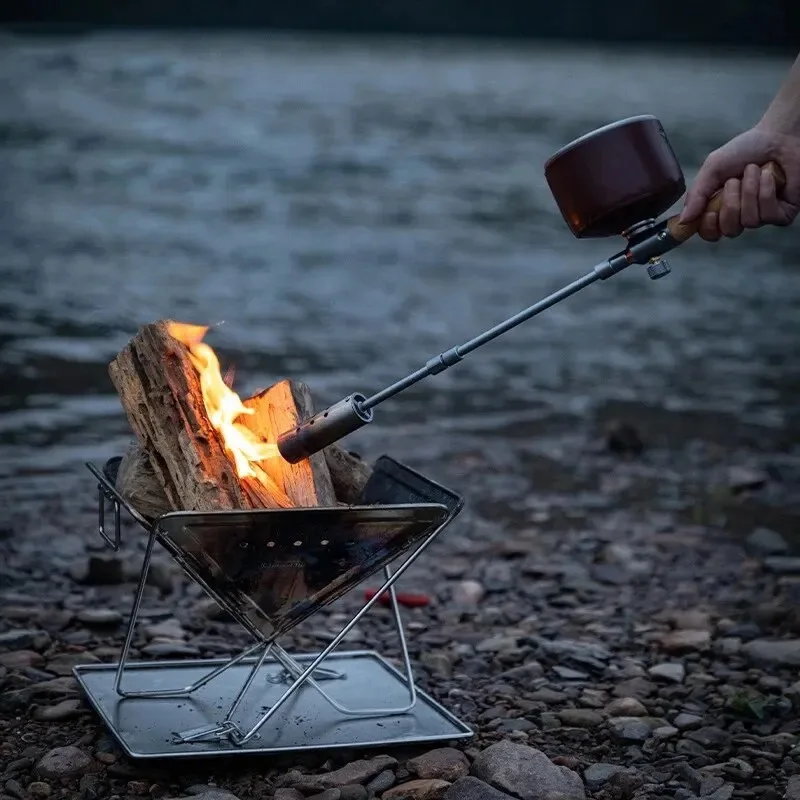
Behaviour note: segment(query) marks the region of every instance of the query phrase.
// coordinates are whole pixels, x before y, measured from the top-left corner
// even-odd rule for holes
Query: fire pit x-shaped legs
[[[149,522],[116,491],[110,461],[103,472],[88,464],[99,485],[99,534],[115,551],[121,547],[121,514],[123,507],[149,534],[119,664],[80,666],[74,671],[90,700],[130,756],[148,757],[381,745],[467,738],[473,732],[416,687],[394,584],[462,508],[461,498],[387,457],[378,460],[360,507],[198,513],[176,512]],[[232,659],[216,661],[130,663],[129,659],[156,541],[168,551],[187,574],[258,641]],[[384,572],[383,586],[359,609],[320,654],[292,656],[278,642],[279,637],[377,571]],[[374,652],[333,653],[384,592],[389,597],[403,668],[402,674]],[[108,503],[113,507],[113,536],[105,529]],[[395,571],[389,564],[401,555],[408,557]],[[286,581],[293,568],[301,577]],[[333,681],[330,692],[319,681]],[[286,586],[293,587],[287,603]],[[271,719],[268,735],[261,733]]]

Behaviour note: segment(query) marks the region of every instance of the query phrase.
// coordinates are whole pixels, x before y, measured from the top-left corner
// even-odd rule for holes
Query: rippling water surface
[[[242,394],[287,375],[309,382],[321,406],[353,390],[371,392],[575,278],[615,251],[619,242],[577,242],[566,230],[544,181],[542,164],[553,151],[577,135],[624,116],[653,112],[664,124],[689,178],[709,150],[757,119],[789,65],[778,59],[559,49],[305,39],[265,36],[95,36],[59,40],[5,39],[0,48],[0,359],[0,479],[7,492],[34,473],[73,474],[83,460],[117,454],[129,434],[107,375],[106,364],[140,325],[165,316],[219,326],[207,339],[236,370]],[[800,237],[792,231],[765,231],[716,247],[697,242],[672,255],[672,276],[653,284],[637,269],[593,287],[467,358],[461,365],[382,407],[361,441],[377,450],[388,444],[402,456],[446,451],[469,441],[488,445],[508,421],[544,426],[558,415],[588,415],[595,404],[614,398],[728,413],[779,426],[791,412],[799,376],[792,349],[800,332]]]

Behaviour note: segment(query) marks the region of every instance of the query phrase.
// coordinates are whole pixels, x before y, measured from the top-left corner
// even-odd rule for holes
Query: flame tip
[[[234,368],[229,368],[223,378],[218,358],[212,347],[202,341],[210,327],[172,321],[167,321],[168,333],[187,347],[190,361],[198,375],[206,413],[212,426],[220,436],[224,449],[232,461],[239,479],[252,478],[267,486],[270,480],[269,475],[257,465],[264,460],[278,457],[280,453],[276,444],[260,440],[254,433],[236,421],[243,415],[252,416],[257,412],[255,408],[245,406],[239,395],[233,389]]]

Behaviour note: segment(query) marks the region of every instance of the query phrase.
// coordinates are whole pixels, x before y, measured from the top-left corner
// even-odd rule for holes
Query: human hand
[[[716,242],[722,237],[735,238],[747,228],[753,229],[767,225],[788,226],[800,213],[800,136],[777,133],[759,125],[737,136],[707,157],[686,196],[684,209],[680,216],[681,223],[700,219],[699,236],[707,241]],[[770,161],[775,161],[783,170],[786,177],[786,185],[779,199],[774,176],[768,171],[760,168]],[[705,212],[708,201],[721,189],[721,206],[718,212]]]

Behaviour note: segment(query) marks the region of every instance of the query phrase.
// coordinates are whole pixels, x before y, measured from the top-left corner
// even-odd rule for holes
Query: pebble
[[[370,794],[364,786],[351,784],[340,787],[340,800],[368,800]]]
[[[51,706],[35,708],[33,712],[33,718],[40,721],[49,721],[51,722],[64,720],[72,718],[78,715],[82,706],[82,701],[79,699],[67,699]]]
[[[612,717],[638,717],[647,716],[648,712],[646,707],[638,699],[631,697],[623,697],[612,700],[605,708],[605,713]]]
[[[499,681],[518,682],[528,682],[540,678],[544,675],[544,670],[540,663],[533,661],[520,666],[512,668],[501,673],[497,677]]]
[[[38,777],[48,779],[59,779],[66,778],[81,774],[89,770],[92,765],[92,760],[90,756],[75,746],[56,747],[48,752],[37,762],[35,770]]]
[[[439,779],[452,782],[469,774],[470,764],[463,752],[454,748],[438,748],[410,760],[406,764],[406,768],[414,775],[421,778]]]
[[[367,783],[366,788],[368,793],[377,794],[391,788],[396,782],[395,773],[391,770],[384,770]],[[340,792],[339,788],[332,791]]]
[[[191,794],[187,797],[177,798],[177,800],[240,800],[239,796],[231,792],[211,786],[205,787],[190,787]]]
[[[436,779],[417,779],[403,784],[383,792],[381,800],[443,800],[446,790],[452,785],[448,782]]]
[[[476,777],[493,787],[517,797],[538,798],[550,793],[554,794],[559,792],[575,800],[583,800],[585,793],[582,781],[578,774],[564,767],[555,765],[542,751],[525,745],[502,741],[488,747],[479,754],[473,763],[471,772]]]
[[[483,598],[485,594],[485,588],[480,582],[472,580],[464,580],[455,585],[452,592],[452,601],[456,604],[471,607],[477,606]]]
[[[705,631],[711,629],[711,616],[708,612],[698,609],[683,610],[677,609],[670,609],[654,617],[658,620],[666,622],[676,629],[681,630]]]
[[[77,666],[100,663],[100,659],[92,653],[84,651],[75,653],[62,653],[49,660],[46,667],[47,671],[63,677],[67,677],[73,675],[73,668]]]
[[[640,718],[616,718],[609,720],[609,726],[615,739],[620,742],[625,743],[641,744],[651,737],[653,728]]]
[[[302,776],[295,786],[302,790],[307,786],[312,792],[316,789],[320,791],[330,788],[337,788],[349,784],[364,784],[388,768],[394,768],[397,764],[397,759],[387,755],[379,755],[369,759],[363,759],[352,762],[334,771],[319,775],[307,776]]]
[[[548,688],[547,687],[535,690],[528,695],[531,700],[543,703],[547,705],[556,705],[562,703],[567,699],[567,695],[565,693]]]
[[[176,640],[180,641],[185,639],[187,635],[180,622],[175,618],[164,620],[160,622],[142,626],[142,631],[148,639],[159,639]]]
[[[115,626],[121,623],[123,619],[123,615],[118,610],[103,608],[95,609],[84,609],[78,612],[76,616],[77,620],[85,625],[92,627],[98,627]]]
[[[729,742],[731,737],[730,734],[720,728],[712,726],[708,726],[696,730],[690,731],[685,734],[686,738],[698,743],[705,748],[720,749],[726,746]]]
[[[703,721],[703,718],[697,715],[688,713],[680,713],[673,719],[672,724],[679,730],[689,730],[700,727]]]
[[[142,648],[142,652],[147,655],[157,658],[174,658],[198,656],[201,655],[201,651],[197,648],[191,645],[176,641],[174,642],[158,642],[152,643]]]
[[[682,683],[685,678],[685,668],[683,664],[678,662],[667,662],[652,666],[647,672],[651,677],[671,683]]]
[[[44,649],[49,645],[51,640],[49,635],[45,631],[29,629],[13,629],[4,633],[0,633],[0,650],[28,650],[39,651]]]
[[[632,697],[639,700],[649,697],[655,690],[654,685],[650,682],[641,677],[635,677],[615,685],[612,693],[617,697],[621,698],[626,697]]]
[[[776,666],[795,667],[800,666],[800,639],[786,639],[778,640],[756,639],[743,644],[742,654],[754,663],[767,666]]]
[[[789,547],[784,538],[776,531],[766,528],[761,527],[756,529],[746,538],[745,543],[748,550],[755,555],[764,556],[786,555],[789,551]]]
[[[672,726],[661,726],[652,730],[652,738],[659,740],[664,740],[671,739],[678,735],[679,733],[678,729]]]
[[[731,488],[735,492],[757,489],[762,487],[768,482],[769,478],[768,474],[763,470],[757,467],[737,466],[731,466],[728,471],[728,481]]]
[[[730,800],[734,793],[736,787],[732,784],[725,784],[708,795],[707,793],[704,797],[708,800]]]
[[[19,669],[27,667],[37,666],[43,664],[45,660],[41,654],[30,650],[13,650],[9,652],[0,652],[0,665],[10,669]]]
[[[766,570],[781,575],[796,575],[800,574],[800,557],[778,556],[771,556],[763,559],[763,564]]]
[[[341,796],[341,792],[339,788],[331,788],[312,795],[307,800],[340,800]]]
[[[590,677],[587,673],[559,665],[554,667],[553,668],[553,672],[560,678],[565,681],[581,681],[586,680]]]
[[[793,775],[788,778],[785,795],[784,796],[785,800],[800,800],[800,775]]]
[[[443,795],[442,800],[516,800],[516,798],[504,792],[499,791],[480,780],[472,776],[468,776],[457,781],[450,786]]]
[[[598,712],[588,709],[565,709],[558,714],[561,723],[566,726],[590,729],[599,726],[603,721],[603,716]]]
[[[596,763],[585,769],[583,774],[585,782],[590,791],[595,791],[603,787],[610,779],[616,775],[628,771],[625,767],[616,764],[602,763]]]
[[[708,630],[680,629],[665,634],[661,639],[661,649],[665,652],[671,655],[680,655],[695,652],[705,652],[710,648],[711,642],[711,636]]]
[[[753,775],[755,771],[753,767],[747,762],[740,758],[732,758],[724,766],[725,772],[731,777],[741,780],[749,780]]]

